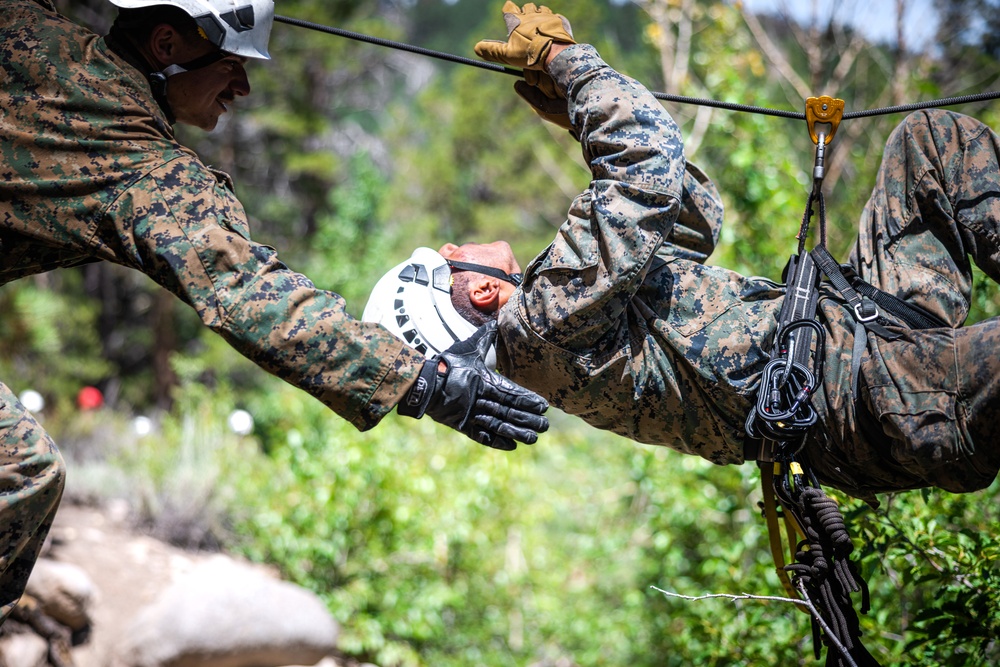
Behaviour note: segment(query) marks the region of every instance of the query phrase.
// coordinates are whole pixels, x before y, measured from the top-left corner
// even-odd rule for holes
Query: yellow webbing
[[[776,567],[775,571],[787,595],[794,599],[801,599],[799,592],[795,589],[785,568],[786,563],[794,561],[795,548],[802,533],[788,510],[782,512],[786,539],[789,551],[789,561],[785,560],[781,528],[777,508],[777,500],[774,490],[774,482],[775,476],[785,474],[781,463],[775,462],[770,466],[765,464],[761,466],[761,484],[763,495],[764,516],[767,528],[770,550]],[[801,611],[809,613],[807,608],[800,606]]]

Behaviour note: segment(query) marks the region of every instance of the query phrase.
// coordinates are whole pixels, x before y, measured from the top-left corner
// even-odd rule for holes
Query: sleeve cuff
[[[554,80],[564,94],[570,90],[574,81],[592,71],[608,67],[593,46],[588,44],[577,44],[569,46],[557,55],[548,65],[546,71]]]

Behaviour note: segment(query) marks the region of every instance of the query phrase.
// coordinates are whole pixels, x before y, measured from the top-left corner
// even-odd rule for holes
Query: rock
[[[314,665],[290,665],[285,667],[341,667],[333,657],[329,656]],[[364,665],[359,667],[365,667]],[[374,667],[373,665],[368,667]]]
[[[42,611],[49,617],[76,632],[89,626],[91,622],[90,609],[96,597],[96,591],[93,582],[83,569],[73,564],[42,558],[37,561],[29,579],[25,592],[38,600]]]
[[[0,642],[0,665],[7,667],[47,667],[48,642],[36,634],[30,632],[4,635]]]
[[[305,589],[273,578],[250,566],[220,556],[206,561],[187,574],[179,577],[154,601],[139,611],[116,652],[124,664],[134,667],[276,667],[293,664],[314,665],[333,652],[339,629],[320,599]]]

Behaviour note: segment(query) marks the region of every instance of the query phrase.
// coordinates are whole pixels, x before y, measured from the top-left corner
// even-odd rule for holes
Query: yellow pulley
[[[805,114],[810,136],[814,144],[818,144],[820,135],[824,136],[824,144],[829,144],[836,132],[842,118],[845,104],[844,100],[827,96],[811,97],[806,100]],[[816,126],[820,124],[825,124],[830,126],[829,132],[820,132]]]

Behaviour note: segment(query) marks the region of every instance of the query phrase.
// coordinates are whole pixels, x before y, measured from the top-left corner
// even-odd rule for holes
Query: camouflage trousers
[[[995,282],[1000,280],[1000,137],[977,120],[944,110],[914,112],[895,130],[888,141],[875,188],[861,218],[859,237],[849,259],[861,277],[879,288],[929,310],[952,327],[926,330],[897,329],[902,337],[891,341],[871,336],[861,364],[861,388],[853,406],[843,406],[843,414],[855,413],[854,444],[862,445],[872,459],[867,470],[864,461],[853,460],[855,482],[873,489],[894,478],[911,477],[913,486],[935,486],[958,493],[988,487],[1000,467],[1000,317],[963,327],[969,312],[973,281],[970,259]]]
[[[64,461],[54,443],[34,418],[17,399],[6,385],[0,382],[0,625],[6,619],[21,597],[29,576],[50,528],[62,495],[65,477]]]

